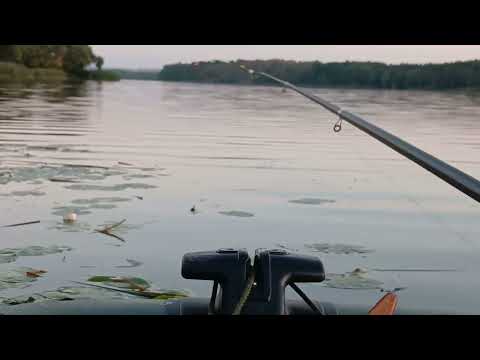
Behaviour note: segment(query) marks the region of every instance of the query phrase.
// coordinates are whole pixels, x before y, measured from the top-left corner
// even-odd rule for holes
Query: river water
[[[184,252],[246,247],[252,255],[256,247],[280,248],[321,257],[330,280],[322,284],[302,284],[304,291],[314,298],[338,303],[372,305],[382,296],[381,289],[399,288],[399,308],[431,309],[448,312],[480,313],[480,239],[479,204],[345,122],[341,133],[334,133],[335,116],[291,91],[283,93],[280,88],[131,81],[26,87],[0,86],[0,225],[40,220],[38,224],[0,229],[0,249],[23,249],[30,246],[68,246],[72,250],[39,256],[20,256],[0,264],[0,273],[22,266],[49,271],[26,285],[0,288],[0,297],[5,298],[57,289],[96,275],[143,277],[159,288],[186,289],[197,296],[209,296],[211,284],[182,279],[180,271]],[[480,93],[450,92],[313,89],[315,93],[380,126],[479,179],[480,175]],[[125,219],[115,233],[125,241],[93,231]],[[76,224],[63,224],[62,216],[72,210],[79,214]],[[361,278],[347,276],[358,267],[366,272]]]

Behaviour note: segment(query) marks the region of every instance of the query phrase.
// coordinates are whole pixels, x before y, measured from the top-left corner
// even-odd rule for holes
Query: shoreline
[[[21,64],[10,62],[0,62],[0,84],[8,84],[43,83],[52,83],[68,81],[85,81],[89,80],[96,81],[120,81],[121,79],[115,74],[109,71],[89,71],[86,73],[87,77],[83,78],[67,73],[64,70],[48,68],[29,68]]]

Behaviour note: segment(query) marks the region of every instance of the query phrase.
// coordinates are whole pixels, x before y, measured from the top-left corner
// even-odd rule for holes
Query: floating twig
[[[123,162],[118,162],[119,165],[132,166],[134,165],[129,163]]]
[[[39,219],[38,221],[34,221],[30,222],[22,223],[7,225],[1,226],[4,227],[14,227],[27,225],[40,223]]]
[[[126,220],[127,219],[125,219],[120,222],[109,226],[107,226],[103,229],[95,230],[95,232],[98,232],[118,239],[124,242],[125,242],[125,240],[118,236],[112,233],[111,231],[115,228],[123,224]]]

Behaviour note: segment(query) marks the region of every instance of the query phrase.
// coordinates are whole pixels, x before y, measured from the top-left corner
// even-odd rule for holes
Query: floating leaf
[[[43,270],[30,270],[32,271],[27,271],[26,274],[29,278],[30,277],[36,278],[39,277],[43,274],[47,272]]]

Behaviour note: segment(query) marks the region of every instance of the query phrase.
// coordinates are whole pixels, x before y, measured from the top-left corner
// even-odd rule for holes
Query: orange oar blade
[[[394,293],[388,293],[374,305],[370,311],[369,311],[368,315],[393,315],[397,305],[398,299],[397,295]]]

